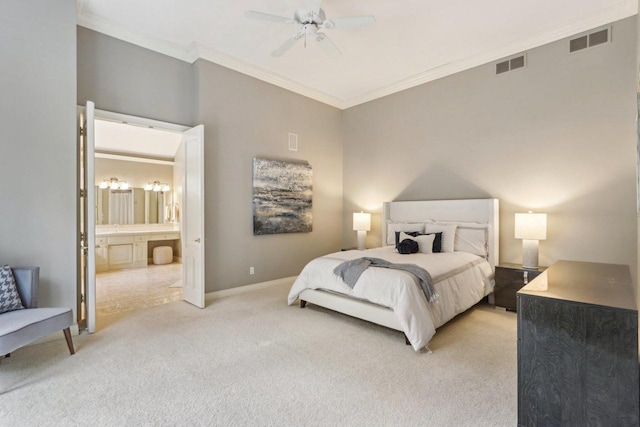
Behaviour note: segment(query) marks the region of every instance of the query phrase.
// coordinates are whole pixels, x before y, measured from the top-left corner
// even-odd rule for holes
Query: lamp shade
[[[361,213],[353,213],[353,230],[358,231],[370,231],[371,227],[371,215],[368,213],[359,212]]]
[[[544,213],[534,213],[531,212],[527,213],[515,213],[515,238],[519,239],[536,240],[546,240],[547,222],[547,215]]]

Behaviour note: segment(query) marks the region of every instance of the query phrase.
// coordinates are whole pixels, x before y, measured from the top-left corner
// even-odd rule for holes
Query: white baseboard
[[[263,282],[228,289],[206,293],[205,298],[206,302],[225,297],[244,293],[279,285],[292,285],[297,276],[290,277]]]

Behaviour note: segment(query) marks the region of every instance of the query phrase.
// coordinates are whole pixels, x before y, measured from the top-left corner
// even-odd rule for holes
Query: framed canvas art
[[[253,223],[254,235],[308,232],[312,232],[312,167],[306,163],[299,163],[259,158],[253,158]]]

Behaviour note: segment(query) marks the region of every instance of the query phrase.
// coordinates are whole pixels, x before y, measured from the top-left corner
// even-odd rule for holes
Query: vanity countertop
[[[144,235],[156,235],[170,233],[179,233],[180,229],[176,228],[170,229],[149,229],[145,230],[141,229],[124,229],[116,231],[111,229],[107,230],[96,230],[96,236],[103,237],[125,236]]]

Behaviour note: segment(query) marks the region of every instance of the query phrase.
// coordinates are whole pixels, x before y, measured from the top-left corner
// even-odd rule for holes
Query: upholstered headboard
[[[488,224],[488,260],[493,269],[499,261],[499,199],[464,199],[460,200],[440,200],[385,202],[383,206],[382,241],[384,246],[387,241],[387,221],[404,222],[420,222],[428,220],[445,221],[477,222]]]

